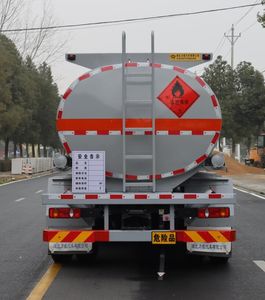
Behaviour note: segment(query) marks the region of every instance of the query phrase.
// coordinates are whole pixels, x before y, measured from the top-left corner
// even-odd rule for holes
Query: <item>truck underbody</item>
[[[230,257],[232,249],[231,244],[235,239],[234,220],[234,205],[235,201],[231,180],[205,172],[199,172],[169,192],[164,191],[165,187],[155,193],[146,191],[136,193],[132,191],[127,193],[117,192],[117,186],[119,180],[107,180],[107,187],[108,193],[100,194],[71,194],[71,175],[57,176],[49,180],[49,193],[43,196],[43,203],[46,207],[47,228],[43,232],[43,240],[49,243],[49,252],[56,261],[63,254],[88,254],[93,252],[93,245],[102,242],[147,242],[155,245],[185,243],[188,253],[219,257],[223,257],[225,261]]]

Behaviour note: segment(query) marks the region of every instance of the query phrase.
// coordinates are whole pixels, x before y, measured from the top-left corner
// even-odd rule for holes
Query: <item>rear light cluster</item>
[[[80,218],[81,215],[80,210],[79,208],[49,208],[49,218],[76,218]]]
[[[198,218],[225,218],[230,217],[230,208],[228,207],[210,207],[206,208],[199,208],[198,211]]]
[[[205,60],[211,60],[211,54],[207,53],[203,53],[205,54],[202,54],[202,59]]]

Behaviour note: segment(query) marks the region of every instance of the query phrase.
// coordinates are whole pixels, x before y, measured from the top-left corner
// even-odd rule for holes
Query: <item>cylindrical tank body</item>
[[[156,130],[155,147],[155,153],[156,175],[157,179],[173,176],[180,176],[203,162],[211,152],[219,136],[221,128],[221,111],[217,100],[213,92],[201,78],[190,72],[173,66],[154,64],[154,105]],[[106,151],[106,164],[107,176],[122,178],[122,148],[122,125],[123,107],[122,84],[122,65],[116,65],[97,68],[83,75],[71,85],[64,95],[58,108],[57,121],[57,130],[67,152],[77,150]],[[150,100],[152,95],[151,73],[150,63],[128,63],[125,68],[127,75],[126,92],[128,100],[136,100],[137,104],[128,104],[126,110],[126,154],[151,154],[152,148],[152,137],[151,133],[152,119],[151,104],[141,104],[140,101]],[[129,179],[138,180],[150,179],[152,172],[152,160],[128,160],[126,171]],[[134,77],[135,73],[141,76]]]

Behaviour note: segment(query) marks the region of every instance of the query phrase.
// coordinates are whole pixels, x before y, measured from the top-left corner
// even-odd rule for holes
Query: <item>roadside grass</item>
[[[19,175],[21,176],[10,176],[0,177],[0,185],[11,182],[18,180],[24,179],[28,177],[24,175]]]

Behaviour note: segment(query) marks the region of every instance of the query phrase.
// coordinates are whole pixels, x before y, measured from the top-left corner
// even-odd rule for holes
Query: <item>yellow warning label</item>
[[[199,53],[173,53],[169,55],[169,60],[172,61],[198,61],[202,59],[201,54]]]

